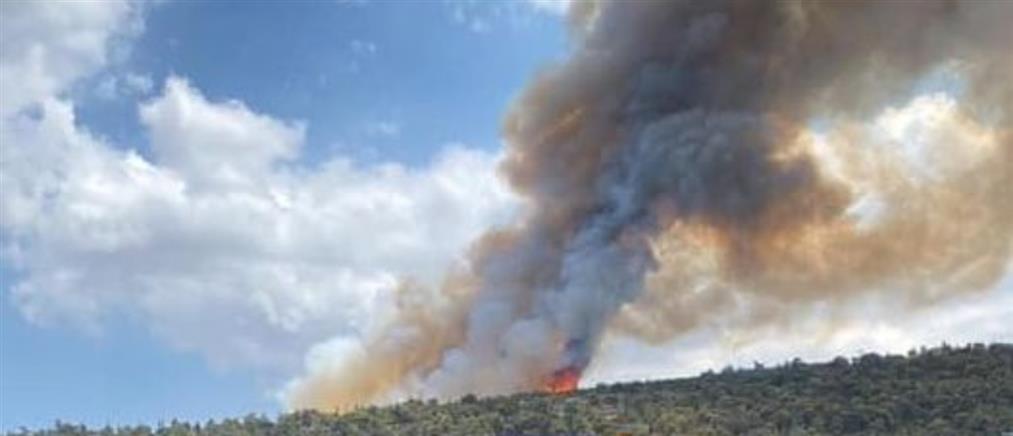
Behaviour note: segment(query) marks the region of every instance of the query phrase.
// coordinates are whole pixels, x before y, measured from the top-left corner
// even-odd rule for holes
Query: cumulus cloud
[[[304,138],[305,125],[298,122],[283,122],[252,111],[236,100],[215,104],[210,103],[183,79],[173,77],[168,79],[161,97],[145,104],[140,109],[140,118],[151,134],[151,145],[160,164],[186,178],[193,189],[212,188],[222,185],[248,185],[258,183],[271,172],[271,165],[294,158]]]
[[[69,321],[95,329],[103,318],[118,310],[151,322],[153,328],[182,348],[201,351],[217,362],[280,365],[298,361],[309,344],[338,332],[353,334],[369,323],[372,302],[395,285],[401,274],[433,281],[471,239],[490,224],[506,218],[512,198],[494,177],[495,155],[449,146],[426,168],[412,169],[396,164],[361,167],[342,159],[324,163],[317,172],[284,164],[298,153],[304,130],[303,123],[282,121],[257,113],[236,101],[210,102],[184,80],[176,77],[167,80],[163,93],[140,107],[140,116],[151,137],[154,158],[151,162],[133,152],[120,152],[75,127],[71,105],[64,102],[47,102],[37,119],[19,118],[5,125],[3,142],[12,145],[3,162],[4,230],[12,239],[6,248],[26,277],[12,289],[19,307],[33,320],[45,322]]]
[[[65,91],[72,82],[105,66],[118,39],[134,35],[142,29],[139,7],[127,1],[111,0],[100,2],[0,2],[0,77],[0,95],[4,96],[0,108],[0,116],[6,116],[31,104]]]
[[[83,2],[66,5],[3,2],[3,53],[0,182],[3,262],[20,273],[7,295],[30,321],[48,325],[64,325],[99,333],[108,319],[125,316],[146,325],[177,348],[199,352],[218,366],[248,365],[278,370],[296,367],[312,344],[338,335],[353,337],[382,313],[373,306],[404,277],[433,283],[478,232],[507,218],[515,206],[512,196],[494,175],[497,155],[449,144],[425,166],[415,169],[392,163],[363,166],[339,157],[308,169],[293,162],[304,143],[306,124],[297,120],[279,120],[235,100],[211,101],[184,78],[169,77],[160,93],[139,106],[139,117],[150,139],[151,157],[143,157],[128,144],[110,144],[75,121],[75,103],[64,94],[75,81],[100,72],[108,65],[109,45],[134,26],[136,12],[128,3]],[[123,77],[125,85],[145,87],[144,79]]]

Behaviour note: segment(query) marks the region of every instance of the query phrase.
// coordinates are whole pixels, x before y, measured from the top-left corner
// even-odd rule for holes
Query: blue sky
[[[330,153],[349,154],[362,160],[392,160],[414,164],[427,160],[435,147],[450,141],[497,149],[499,120],[508,102],[540,65],[563,56],[566,32],[558,16],[538,12],[521,2],[316,2],[288,5],[277,2],[253,2],[239,9],[227,3],[171,2],[152,8],[145,20],[145,29],[132,45],[130,58],[116,68],[146,73],[159,85],[170,73],[187,77],[211,99],[240,99],[253,108],[279,118],[304,120],[309,124],[305,154],[308,163]],[[129,120],[137,102],[126,98],[104,103],[93,98],[81,110],[82,120],[99,132],[126,143],[138,143],[136,119]],[[104,79],[97,75],[78,92],[86,92]],[[464,19],[486,23],[479,31]],[[394,132],[376,128],[384,123],[396,127]]]
[[[252,2],[240,8],[228,2],[166,2],[145,8],[136,18],[144,27],[119,39],[102,66],[67,85],[66,94],[73,101],[79,127],[103,139],[111,148],[136,150],[141,156],[151,156],[150,141],[138,117],[138,103],[159,93],[168,76],[184,77],[211,101],[238,99],[253,110],[280,119],[302,121],[307,127],[298,165],[310,168],[338,155],[360,165],[394,161],[410,167],[424,166],[449,142],[492,152],[499,148],[498,128],[503,109],[533,71],[561,55],[565,48],[565,31],[558,16],[523,3],[447,2]],[[279,380],[278,371],[257,371],[240,364],[221,369],[209,363],[199,351],[174,347],[154,333],[144,320],[120,311],[102,317],[100,331],[86,333],[78,326],[30,322],[20,311],[10,289],[21,280],[7,256],[2,271],[0,382],[0,428],[39,427],[60,419],[98,425],[233,416],[254,412],[275,413],[281,409],[273,393]],[[139,90],[126,89],[126,74],[143,79]]]

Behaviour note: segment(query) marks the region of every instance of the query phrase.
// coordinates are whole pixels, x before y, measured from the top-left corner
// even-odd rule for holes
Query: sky
[[[0,346],[0,430],[50,425],[56,419],[95,425],[200,420],[282,411],[285,386],[347,342],[359,340],[379,321],[400,276],[435,284],[473,238],[489,227],[511,221],[523,204],[495,173],[501,155],[500,120],[508,104],[539,69],[567,54],[566,3],[541,0],[395,2],[366,0],[247,3],[172,1],[28,2],[0,1]],[[1013,315],[1013,281],[1007,278],[990,291],[969,297],[945,309],[929,309],[900,318],[876,300],[832,333],[811,334],[822,327],[818,312],[797,320],[795,329],[756,333],[768,338],[741,346],[712,332],[698,332],[660,347],[612,336],[585,383],[692,374],[709,368],[868,351],[899,351],[943,341],[1010,341],[1013,333],[1002,321]]]
[[[513,199],[493,174],[502,111],[532,73],[563,54],[567,44],[558,9],[527,2],[390,2],[374,1],[252,2],[239,9],[226,2],[110,2],[41,3],[3,1],[3,247],[0,310],[0,428],[39,427],[58,419],[95,425],[214,418],[281,411],[276,390],[299,369],[308,346],[363,323],[362,301],[393,280],[392,271],[405,270],[421,276],[438,274],[447,260],[488,223],[507,219]],[[182,200],[173,183],[199,176],[218,151],[243,160],[230,180],[202,180],[197,196]],[[259,246],[246,244],[262,230],[283,227],[294,233]],[[271,184],[275,198],[269,200],[250,193],[250,183]],[[263,211],[275,201],[289,202],[285,219]],[[272,280],[305,289],[303,295],[270,290]],[[239,255],[257,266],[224,266]],[[244,290],[257,282],[265,289],[253,295]],[[63,183],[88,184],[72,194]],[[306,254],[285,260],[283,252],[292,250]]]

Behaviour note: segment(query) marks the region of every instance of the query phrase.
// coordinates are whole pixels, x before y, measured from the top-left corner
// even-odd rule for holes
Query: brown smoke
[[[347,410],[351,406],[367,404],[381,394],[396,388],[413,371],[435,367],[439,362],[441,351],[460,342],[465,328],[461,311],[465,310],[469,297],[466,291],[472,287],[464,282],[449,280],[438,295],[430,295],[427,290],[407,281],[396,290],[396,320],[386,327],[383,334],[369,339],[365,353],[348,356],[342,363],[341,370],[318,374],[312,383],[304,383],[299,385],[300,407],[309,408]]]
[[[464,281],[467,298],[447,299],[440,305],[406,308],[401,319],[366,344],[366,361],[351,360],[331,374],[308,379],[292,396],[294,407],[339,407],[366,402],[413,379],[418,394],[442,396],[538,389],[556,370],[586,367],[607,328],[662,342],[699,327],[731,308],[745,313],[743,324],[773,323],[801,304],[842,301],[868,293],[891,293],[912,304],[930,304],[955,294],[986,289],[1006,272],[1013,243],[1013,204],[1006,190],[1013,185],[1012,78],[1013,3],[997,1],[712,1],[616,1],[578,4],[570,16],[578,46],[568,61],[541,71],[508,112],[503,131],[509,145],[502,172],[531,208],[513,228],[492,232],[476,244]],[[920,80],[946,68],[956,72],[964,88],[952,97],[911,99]],[[930,120],[905,124],[904,115],[919,112]],[[405,340],[405,328],[417,332]]]

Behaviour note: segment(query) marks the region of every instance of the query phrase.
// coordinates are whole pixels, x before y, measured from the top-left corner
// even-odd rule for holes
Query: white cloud
[[[183,79],[172,77],[167,80],[162,96],[140,107],[140,120],[150,130],[152,147],[160,164],[176,172],[187,181],[190,189],[214,189],[223,186],[248,186],[261,183],[273,170],[272,165],[295,157],[304,138],[305,125],[297,122],[283,122],[251,111],[240,102],[234,100],[215,104],[209,102]]]
[[[115,38],[131,35],[140,30],[139,12],[137,6],[126,1],[110,0],[98,2],[34,2],[8,1],[0,2],[0,77],[0,95],[4,96],[0,108],[1,117],[64,91],[70,83],[103,67],[110,56]]]
[[[170,77],[162,94],[141,106],[141,118],[151,137],[156,160],[150,162],[131,152],[121,152],[75,128],[70,104],[48,101],[38,119],[16,117],[4,125],[2,141],[11,146],[3,161],[3,219],[9,256],[27,275],[12,290],[18,305],[29,318],[39,322],[68,322],[96,330],[106,316],[123,312],[146,322],[180,348],[201,351],[220,364],[252,364],[285,367],[298,361],[312,343],[337,333],[355,334],[370,321],[374,299],[393,287],[402,273],[434,282],[472,238],[493,222],[505,220],[513,200],[494,175],[495,155],[449,146],[427,168],[411,169],[393,163],[362,168],[345,159],[325,162],[317,172],[281,165],[296,154],[304,136],[302,124],[276,120],[235,102],[210,102],[182,79]]]
[[[444,0],[444,5],[448,9],[449,17],[453,23],[476,34],[487,34],[505,29],[522,30],[526,28],[538,18],[545,15],[555,18],[566,14],[572,2],[568,0],[527,0],[494,2],[474,0]]]
[[[574,0],[526,0],[533,8],[539,11],[545,12],[558,15],[566,15]]]
[[[161,93],[140,106],[139,115],[151,141],[153,157],[146,158],[92,135],[77,124],[67,90],[78,80],[107,70],[110,44],[136,27],[136,12],[130,4],[109,1],[67,3],[3,2],[0,122],[0,221],[3,261],[21,273],[7,295],[28,319],[41,324],[66,325],[98,333],[109,318],[125,316],[145,324],[178,348],[200,352],[218,365],[251,365],[274,369],[295,368],[312,344],[339,335],[353,336],[379,313],[372,305],[404,274],[433,283],[473,237],[492,223],[506,220],[514,206],[512,196],[494,175],[497,156],[455,145],[446,146],[425,168],[411,168],[391,163],[363,166],[338,158],[310,170],[292,163],[304,141],[305,123],[277,119],[257,112],[238,101],[210,101],[183,78],[169,77]],[[150,90],[150,78],[128,73],[112,77],[112,91]]]
[[[146,96],[152,91],[154,85],[151,76],[128,72],[121,75],[106,74],[96,85],[94,91],[96,96],[104,100],[113,100],[123,97]]]

